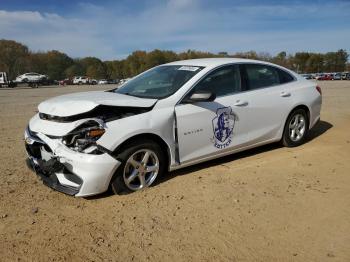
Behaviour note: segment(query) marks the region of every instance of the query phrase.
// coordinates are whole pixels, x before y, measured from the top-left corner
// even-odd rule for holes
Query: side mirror
[[[216,98],[216,97],[215,93],[213,93],[205,91],[198,91],[194,93],[191,96],[186,98],[183,102],[186,103],[206,102],[211,102],[215,100]]]

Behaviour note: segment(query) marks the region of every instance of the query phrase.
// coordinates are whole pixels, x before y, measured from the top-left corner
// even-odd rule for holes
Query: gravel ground
[[[155,186],[145,191],[123,196],[116,196],[108,194],[88,199],[70,197],[45,187],[35,175],[26,168],[23,132],[31,116],[35,114],[38,103],[49,97],[72,92],[103,89],[107,86],[74,86],[36,89],[24,88],[0,90],[0,121],[1,125],[0,164],[0,261],[7,261],[170,261],[350,261],[350,81],[329,81],[320,83],[323,93],[322,121],[311,131],[309,141],[302,146],[295,148],[283,148],[276,144],[269,145],[198,165],[168,174]]]

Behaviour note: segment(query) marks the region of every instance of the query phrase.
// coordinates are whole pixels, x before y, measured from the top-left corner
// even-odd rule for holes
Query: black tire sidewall
[[[111,180],[110,186],[114,194],[126,194],[130,193],[135,192],[127,187],[124,181],[123,174],[125,165],[130,156],[136,152],[143,149],[148,149],[153,151],[157,155],[159,162],[159,171],[157,177],[151,186],[155,184],[159,177],[160,177],[164,174],[166,167],[166,162],[165,153],[159,145],[151,140],[145,140],[141,141],[139,140],[134,142],[133,142],[126,147],[121,148],[119,154],[117,154],[117,160],[121,161],[121,165],[117,169]]]
[[[302,109],[296,109],[288,116],[284,129],[282,140],[282,144],[287,147],[295,147],[300,145],[304,143],[308,133],[309,129],[309,121],[308,114]],[[306,126],[304,134],[302,138],[298,141],[293,141],[290,139],[289,132],[289,125],[291,120],[296,114],[300,114],[304,116],[306,122],[305,124]]]

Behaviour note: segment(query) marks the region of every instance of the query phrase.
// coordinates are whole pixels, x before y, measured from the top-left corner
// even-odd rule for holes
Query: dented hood
[[[112,92],[100,91],[93,91],[87,92],[76,93],[65,95],[60,96],[49,99],[39,104],[38,108],[39,112],[51,115],[63,117],[68,116],[84,113],[90,111],[99,105],[117,106],[124,107],[150,107],[154,105],[157,101],[157,99],[152,99],[140,98],[122,94]]]

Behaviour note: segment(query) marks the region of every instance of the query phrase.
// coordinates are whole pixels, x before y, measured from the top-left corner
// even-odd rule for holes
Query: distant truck
[[[9,87],[11,88],[16,87],[16,83],[12,81],[9,81],[7,75],[7,73],[5,72],[0,72],[0,88],[3,87]]]

